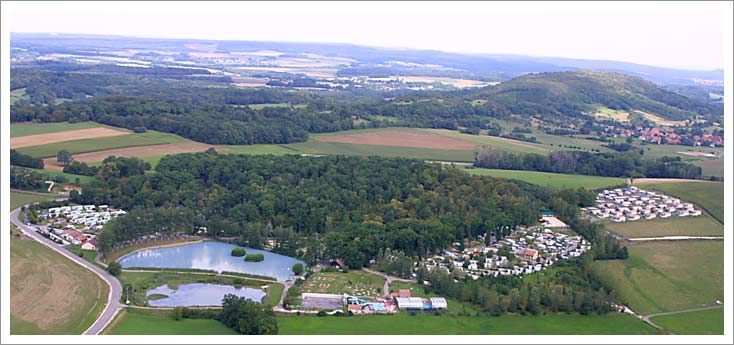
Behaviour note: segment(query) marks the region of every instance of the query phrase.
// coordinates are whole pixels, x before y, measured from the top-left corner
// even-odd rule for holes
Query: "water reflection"
[[[123,268],[135,267],[158,268],[188,268],[212,270],[219,272],[227,271],[273,277],[280,281],[287,280],[292,274],[292,266],[298,262],[306,266],[304,262],[294,258],[256,249],[246,248],[247,254],[255,254],[259,253],[264,255],[265,260],[261,262],[245,262],[243,257],[233,257],[229,254],[235,246],[227,243],[210,241],[193,243],[170,247],[148,249],[134,252],[124,257],[119,261]]]
[[[161,307],[194,306],[220,306],[224,295],[229,294],[234,294],[257,302],[261,302],[266,293],[262,290],[254,288],[243,287],[239,288],[229,285],[223,285],[199,283],[182,284],[175,290],[171,289],[167,284],[148,291],[145,296],[150,296],[155,294],[159,294],[169,296],[165,298],[147,301],[150,306]]]

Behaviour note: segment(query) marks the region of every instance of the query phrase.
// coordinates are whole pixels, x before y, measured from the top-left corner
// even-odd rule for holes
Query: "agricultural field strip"
[[[81,129],[76,130],[56,132],[23,136],[11,138],[11,148],[18,148],[38,146],[77,140],[119,136],[129,135],[132,134],[128,131],[113,129],[105,127],[99,127],[95,128]]]

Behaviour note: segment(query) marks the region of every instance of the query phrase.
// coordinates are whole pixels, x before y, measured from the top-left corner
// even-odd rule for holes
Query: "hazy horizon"
[[[505,55],[615,61],[669,68],[696,70],[724,69],[724,10],[731,9],[730,3],[488,3],[422,3],[420,7],[412,3],[206,3],[180,3],[173,9],[169,3],[44,3],[4,3],[10,11],[10,31],[16,33],[52,33],[111,35],[146,38],[222,40],[335,44],[346,44],[394,49],[430,50],[473,55]]]

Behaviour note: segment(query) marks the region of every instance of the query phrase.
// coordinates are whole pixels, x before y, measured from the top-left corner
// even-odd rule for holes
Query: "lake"
[[[156,307],[200,306],[221,306],[223,297],[227,294],[232,294],[252,300],[257,302],[261,302],[266,293],[261,289],[245,287],[237,288],[230,285],[225,285],[198,283],[192,283],[190,284],[182,284],[175,290],[170,288],[167,284],[148,291],[145,296],[156,294],[165,295],[169,297],[153,300],[149,300],[148,305]]]
[[[212,270],[218,272],[224,271],[251,274],[272,277],[280,281],[286,281],[292,274],[293,264],[300,263],[306,268],[306,263],[298,259],[261,250],[245,247],[248,254],[264,254],[264,262],[245,262],[243,257],[234,257],[230,255],[232,249],[236,247],[235,245],[214,241],[199,242],[167,247],[145,249],[133,252],[118,260],[123,268],[135,267],[154,268],[179,268]]]

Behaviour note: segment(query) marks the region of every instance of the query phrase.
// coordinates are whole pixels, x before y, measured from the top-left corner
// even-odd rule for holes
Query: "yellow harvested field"
[[[131,132],[104,127],[99,127],[97,128],[93,128],[76,130],[50,133],[33,135],[11,138],[11,148],[18,148],[36,146],[54,143],[83,139],[129,135]]]
[[[184,143],[155,145],[134,147],[115,149],[79,154],[73,156],[74,160],[79,162],[90,163],[100,162],[110,156],[133,157],[142,158],[140,157],[158,156],[172,154],[198,152],[202,152],[212,147],[218,150],[222,149],[216,146],[197,142],[186,142]],[[63,170],[63,167],[57,164],[55,157],[44,159],[45,168],[49,169],[58,170]]]
[[[679,121],[669,120],[665,119],[653,114],[638,110],[634,110],[634,113],[640,115],[653,122],[659,125],[666,126],[683,126],[687,123],[684,121]]]
[[[10,292],[11,334],[79,334],[89,327],[106,303],[109,287],[93,273],[34,241],[29,239],[12,239],[10,247]]]

